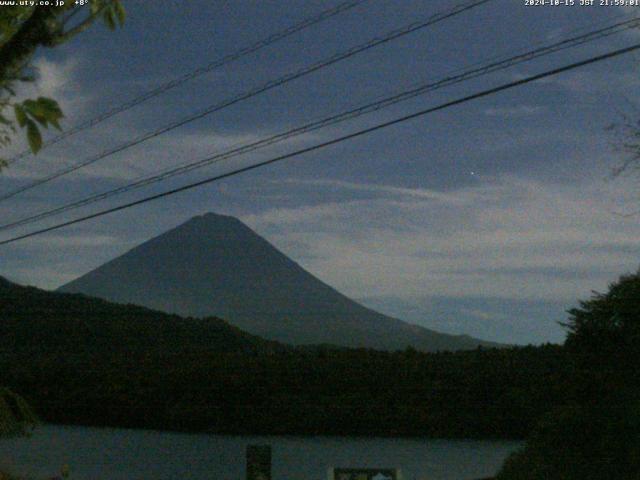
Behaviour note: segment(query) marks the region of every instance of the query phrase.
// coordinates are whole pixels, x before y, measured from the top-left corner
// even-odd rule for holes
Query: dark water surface
[[[0,439],[0,465],[9,467],[17,472],[46,478],[56,474],[65,463],[72,467],[70,480],[179,479],[220,479],[239,480],[245,478],[245,449],[248,444],[271,444],[273,449],[273,480],[326,480],[328,467],[401,467],[403,480],[464,480],[490,476],[496,472],[507,455],[521,445],[517,442],[501,441],[362,438],[317,437],[264,437],[185,434],[141,430],[107,429],[47,425],[39,427],[31,438]]]

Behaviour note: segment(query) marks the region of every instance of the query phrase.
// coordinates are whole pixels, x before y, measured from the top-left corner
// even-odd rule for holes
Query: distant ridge
[[[20,286],[0,276],[0,352],[14,352],[39,357],[47,353],[59,353],[65,355],[72,353],[111,354],[118,352],[157,352],[165,355],[209,352],[214,353],[257,353],[284,350],[284,346],[248,334],[218,318],[189,319],[133,305],[121,305],[84,295],[51,292],[32,287]]]
[[[321,344],[394,350],[410,347],[426,351],[474,349],[480,345],[497,346],[465,335],[447,335],[404,322],[378,313],[351,300],[309,273],[236,218],[228,216],[209,213],[191,219],[185,223],[140,245],[121,256],[61,287],[59,291],[82,293],[120,303],[131,303],[185,316],[201,317],[212,316],[223,318],[239,328],[268,339],[299,345]]]

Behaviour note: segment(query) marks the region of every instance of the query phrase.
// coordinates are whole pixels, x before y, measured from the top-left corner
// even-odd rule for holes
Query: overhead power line
[[[562,73],[629,53],[640,49],[640,42],[631,46],[616,50],[581,61],[567,65],[488,89],[454,100],[388,121],[299,150],[227,172],[144,198],[51,226],[1,241],[0,246],[56,230],[156,200],[240,174],[331,146],[433,113],[507,90]]]
[[[381,37],[376,37],[368,42],[337,53],[326,59],[285,75],[277,79],[269,81],[258,87],[213,105],[173,123],[142,135],[134,139],[44,177],[0,196],[0,201],[6,200],[24,192],[76,171],[91,164],[185,125],[240,102],[305,76],[363,52],[445,20],[494,0],[475,0],[457,5],[446,11],[434,14],[424,21],[412,23],[399,29],[394,30]]]
[[[24,225],[90,204],[155,183],[216,163],[245,154],[299,135],[365,115],[426,93],[506,69],[534,59],[601,39],[640,26],[640,16],[635,18],[531,50],[475,68],[468,69],[457,75],[450,75],[437,81],[421,84],[411,89],[377,100],[347,111],[311,122],[301,126],[246,144],[235,146],[225,151],[194,162],[190,162],[174,167],[168,168],[155,174],[135,180],[129,184],[86,197],[0,226],[1,231]]]
[[[235,61],[245,56],[258,51],[303,30],[349,10],[369,0],[352,0],[340,4],[301,21],[254,43],[171,80],[162,84],[155,88],[139,95],[128,101],[74,126],[58,135],[46,141],[42,148],[50,147],[71,136],[95,126],[110,118],[135,107],[189,81]],[[30,155],[31,150],[24,150],[7,161],[8,166]]]

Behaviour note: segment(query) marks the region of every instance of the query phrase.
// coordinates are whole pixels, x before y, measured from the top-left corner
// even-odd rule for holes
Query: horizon
[[[198,215],[196,215],[155,237],[150,238],[131,248],[118,254],[116,257],[108,260],[105,264],[109,263],[138,249],[139,247],[167,234],[180,229],[190,224],[197,219],[205,219],[213,217],[216,219],[224,219],[239,220],[242,225],[246,227],[248,226],[242,222],[242,220],[232,215],[223,214],[216,212],[209,211]],[[69,284],[65,283],[66,284],[59,285],[51,289],[46,289],[44,290],[55,292]],[[467,336],[471,337],[472,336],[465,333],[447,332],[440,332],[443,333],[447,333],[451,335]],[[397,317],[397,318],[406,322],[406,323],[420,326],[424,326],[417,322],[412,322],[403,318]],[[83,272],[80,276],[71,280],[72,283],[93,271]],[[505,343],[503,345],[511,345],[515,346],[520,345],[531,345],[531,343]],[[372,308],[360,300],[356,299],[352,299],[368,308]],[[252,233],[268,241],[258,232],[251,230]],[[0,279],[4,278],[6,280],[15,283],[13,280],[4,276],[0,275]],[[564,342],[564,338],[561,342],[540,342],[545,343],[560,344]],[[485,341],[492,341],[481,337],[472,337]],[[393,315],[380,311],[379,313],[393,317]],[[91,294],[88,296],[100,298],[100,295]],[[159,309],[148,306],[145,308],[150,308],[153,310]],[[181,316],[186,318],[187,315],[177,313]],[[115,301],[115,303],[129,303],[127,302]],[[36,286],[28,284],[24,286]],[[68,292],[62,291],[61,293],[70,293]],[[197,319],[203,316],[196,316]],[[313,277],[313,272],[309,272]],[[139,305],[144,306],[141,302]],[[99,269],[102,265],[98,267]],[[330,284],[329,286],[333,288]],[[137,304],[137,302],[132,303]],[[160,308],[159,310],[164,310]]]
[[[616,138],[605,129],[639,104],[638,54],[632,54],[528,85],[274,166],[100,219],[6,246],[0,251],[1,274],[15,282],[52,290],[203,212],[214,211],[236,217],[309,272],[351,298],[378,312],[445,333],[462,334],[503,343],[562,343],[567,310],[640,265],[640,227],[632,214],[637,208],[637,176],[611,179],[611,170],[625,157],[613,148]],[[138,176],[206,156],[241,142],[251,141],[451,72],[498,53],[507,53],[615,20],[635,10],[617,8],[534,8],[498,1],[413,34],[238,105],[69,176],[0,203],[0,217],[11,221],[82,196],[125,184]],[[275,2],[266,7],[242,0],[218,8],[203,0],[189,3],[130,3],[124,28],[113,33],[98,25],[68,44],[36,55],[39,79],[32,91],[58,99],[66,115],[63,130],[179,75],[314,14],[338,2]],[[220,70],[213,72],[0,172],[0,193],[8,192],[73,161],[84,158],[227,97],[457,3],[441,0],[430,2],[371,1]],[[309,134],[241,160],[241,166],[303,147],[438,103],[633,43],[640,34],[635,30],[423,96],[340,127]],[[225,171],[225,165],[210,167],[80,211],[90,212]],[[44,226],[75,216],[77,212],[37,224]],[[32,226],[3,233],[0,239],[31,230]],[[25,143],[17,141],[10,152],[22,151]]]

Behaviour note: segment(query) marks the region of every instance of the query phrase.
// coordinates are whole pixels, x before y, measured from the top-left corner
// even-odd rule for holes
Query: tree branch
[[[15,78],[23,65],[33,54],[39,45],[51,45],[52,38],[55,33],[55,28],[53,28],[56,16],[55,7],[38,7],[33,13],[22,25],[18,31],[0,48],[0,82],[4,83],[7,79]]]
[[[88,29],[95,19],[99,17],[102,13],[114,3],[113,0],[106,2],[98,9],[91,13],[82,21],[67,31],[57,34],[54,39],[55,45],[63,43],[69,40],[78,34]]]

